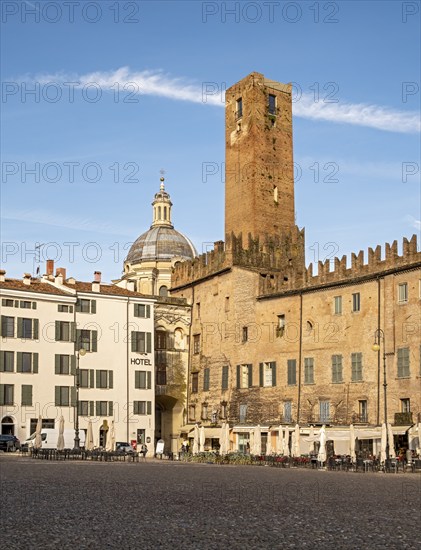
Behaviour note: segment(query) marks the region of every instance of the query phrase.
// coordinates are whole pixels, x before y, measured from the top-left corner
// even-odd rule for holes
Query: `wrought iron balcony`
[[[406,425],[411,424],[413,423],[412,416],[412,412],[400,412],[394,414],[394,424],[397,425]]]

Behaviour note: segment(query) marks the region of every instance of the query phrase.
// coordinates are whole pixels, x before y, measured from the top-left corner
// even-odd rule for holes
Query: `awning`
[[[392,426],[392,431],[394,435],[403,435],[412,427],[412,423],[411,425],[396,426]]]
[[[247,433],[251,432],[255,429],[257,428],[257,424],[252,426],[234,426],[232,429],[233,432],[240,433]],[[260,426],[261,431],[264,432],[268,432],[269,430],[269,426]]]
[[[220,437],[221,432],[221,428],[219,427],[205,427],[204,432],[205,430],[205,439],[219,439]],[[189,435],[189,437],[194,437],[194,427],[190,430]]]
[[[194,425],[187,425],[180,427],[178,431],[181,434],[187,434],[192,430],[194,429]]]

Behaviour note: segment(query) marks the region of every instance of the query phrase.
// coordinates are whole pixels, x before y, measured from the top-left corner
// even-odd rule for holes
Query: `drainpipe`
[[[299,347],[298,370],[298,388],[297,411],[297,423],[298,425],[300,420],[301,402],[301,391],[302,357],[302,325],[303,303],[303,299],[301,291],[300,294],[300,319],[299,342]]]
[[[126,441],[130,443],[130,435],[129,430],[130,426],[129,422],[130,418],[129,409],[129,386],[130,388],[129,381],[130,376],[129,357],[129,347],[130,337],[129,330],[130,326],[129,321],[129,314],[130,298],[127,298],[126,315],[126,320],[127,334],[126,341],[127,339],[126,348],[126,401],[127,411],[126,434]],[[137,433],[136,435],[136,442],[137,440]]]
[[[377,364],[377,420],[376,424],[380,426],[380,388],[381,366],[381,361],[380,352],[377,355],[378,366]],[[377,334],[379,334],[380,325],[381,317],[380,307],[381,301],[381,292],[380,279],[378,276],[377,280],[378,294],[378,301],[377,324]]]

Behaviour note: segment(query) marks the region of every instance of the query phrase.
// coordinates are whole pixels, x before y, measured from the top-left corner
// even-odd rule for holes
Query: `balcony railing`
[[[394,414],[394,424],[397,425],[404,425],[411,424],[413,423],[412,416],[412,412],[400,412]]]

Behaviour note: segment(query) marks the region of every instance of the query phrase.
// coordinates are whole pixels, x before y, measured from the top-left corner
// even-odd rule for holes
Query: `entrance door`
[[[2,419],[1,424],[1,434],[4,435],[15,435],[15,426],[12,418],[7,416]]]

